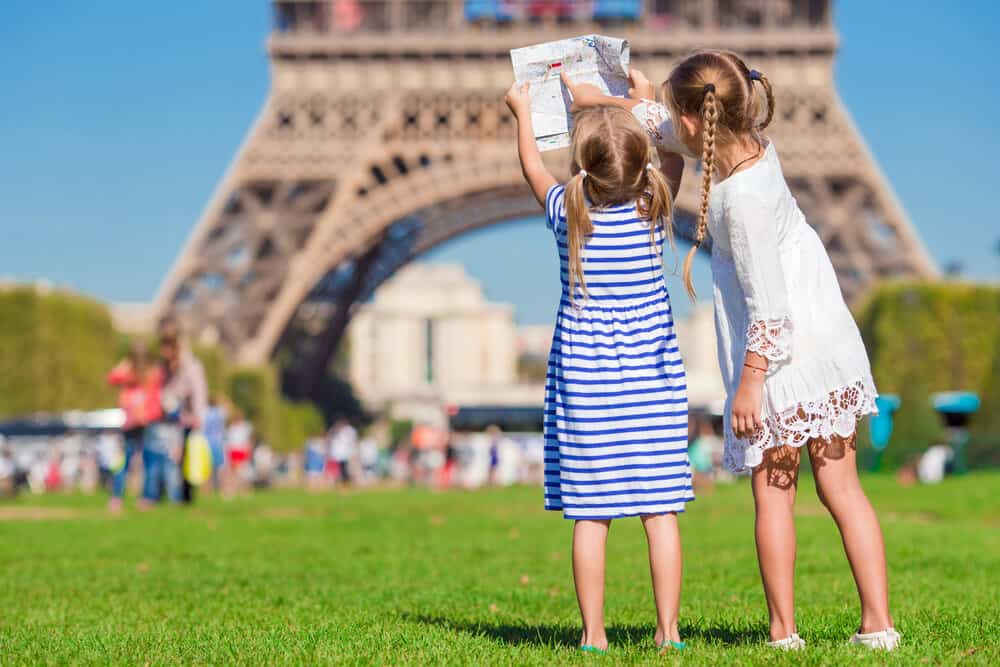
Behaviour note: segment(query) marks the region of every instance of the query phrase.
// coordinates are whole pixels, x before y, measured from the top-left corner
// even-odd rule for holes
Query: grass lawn
[[[249,663],[510,664],[593,663],[786,664],[1000,664],[1000,474],[975,474],[934,487],[899,488],[890,477],[864,480],[882,519],[888,545],[893,611],[905,642],[896,654],[873,654],[845,645],[858,620],[856,595],[835,527],[815,499],[809,477],[802,480],[799,502],[798,622],[809,647],[801,654],[781,654],[765,648],[766,616],[753,549],[751,500],[746,483],[703,494],[681,519],[686,559],[681,629],[690,646],[683,656],[657,657],[651,641],[654,619],[643,535],[637,518],[614,523],[609,546],[607,617],[612,648],[608,657],[581,655],[575,648],[579,633],[569,554],[571,523],[541,509],[540,488],[434,493],[423,490],[379,490],[345,494],[266,493],[226,503],[211,497],[190,510],[170,507],[151,513],[108,517],[101,497],[61,496],[23,499],[0,505],[0,566],[3,572],[0,663],[213,664]]]

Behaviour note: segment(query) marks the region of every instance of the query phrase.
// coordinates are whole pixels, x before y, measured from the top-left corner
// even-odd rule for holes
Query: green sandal
[[[591,645],[583,645],[579,647],[580,652],[595,653],[601,655],[607,654],[607,649],[601,649]]]
[[[672,640],[667,640],[662,642],[657,645],[659,649],[661,654],[662,654],[671,649],[678,651],[683,651],[686,647],[686,642],[676,642]]]

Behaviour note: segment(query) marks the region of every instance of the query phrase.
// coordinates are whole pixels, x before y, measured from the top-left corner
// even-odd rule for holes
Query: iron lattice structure
[[[500,100],[512,77],[508,51],[516,47],[595,31],[628,38],[635,64],[655,80],[664,77],[677,58],[697,48],[714,47],[736,50],[771,78],[777,92],[777,115],[770,131],[780,150],[785,173],[800,204],[827,247],[846,295],[852,300],[885,276],[934,276],[935,267],[834,89],[833,68],[838,41],[828,0],[602,0],[569,2],[454,0],[280,0],[274,3],[275,27],[267,42],[273,84],[267,101],[157,296],[156,315],[175,314],[196,337],[219,341],[242,363],[259,363],[278,355],[286,369],[285,391],[294,396],[308,397],[327,367],[355,307],[399,267],[439,243],[473,229],[540,212],[523,182],[516,157],[512,118]],[[682,211],[697,211],[699,181],[690,163],[676,207]],[[545,155],[556,175],[567,176],[567,154],[562,150]]]

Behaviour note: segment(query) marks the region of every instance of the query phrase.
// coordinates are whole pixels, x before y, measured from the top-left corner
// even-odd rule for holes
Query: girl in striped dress
[[[693,497],[687,447],[688,416],[685,374],[673,329],[669,297],[664,283],[661,252],[664,241],[670,239],[671,190],[666,178],[652,165],[652,151],[643,129],[628,110],[609,107],[591,108],[574,116],[571,179],[565,186],[558,184],[544,166],[533,135],[527,85],[514,84],[505,99],[518,121],[518,147],[524,176],[544,208],[559,251],[563,290],[548,367],[545,406],[545,507],[575,521],[573,537],[574,578],[583,623],[582,650],[602,652],[608,648],[603,619],[605,547],[611,519],[640,515],[647,535],[657,617],[655,643],[664,648],[683,649],[677,626],[681,576],[681,555],[677,515]]]

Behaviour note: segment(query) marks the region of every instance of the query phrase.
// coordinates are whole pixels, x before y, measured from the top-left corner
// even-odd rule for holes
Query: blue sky
[[[217,0],[213,2],[56,1],[6,0],[0,30],[0,147],[0,276],[27,279],[43,277],[107,300],[150,300],[266,97],[269,77],[263,43],[269,27],[266,0]],[[994,119],[1000,100],[995,70],[1000,61],[1000,5],[987,1],[954,3],[847,0],[835,5],[842,42],[835,75],[841,95],[932,254],[940,264],[959,259],[973,278],[996,280],[1000,268],[998,216],[991,201],[998,184],[1000,141]],[[432,252],[431,259],[460,261],[482,282],[491,298],[516,303],[522,322],[547,322],[553,314],[558,290],[550,237],[534,222],[518,222],[468,235]],[[702,294],[708,294],[709,277],[703,261],[696,276]],[[683,311],[686,298],[674,280],[675,304]],[[497,247],[519,248],[516,256],[495,253]]]

